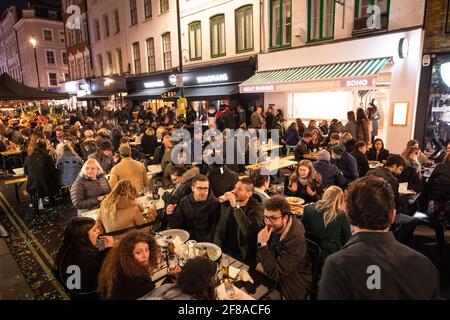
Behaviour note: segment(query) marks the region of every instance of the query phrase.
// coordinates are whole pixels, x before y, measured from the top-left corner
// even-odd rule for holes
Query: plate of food
[[[301,216],[303,215],[304,211],[304,205],[292,205],[291,208],[291,212],[296,215]]]
[[[202,251],[206,250],[209,259],[213,261],[218,261],[222,255],[222,251],[220,247],[212,243],[204,242],[200,242],[195,245],[196,250],[196,254],[197,256],[201,255]]]
[[[295,197],[286,197],[286,199],[291,206],[296,206],[303,205],[305,202],[305,200],[301,198]]]
[[[190,239],[190,235],[187,231],[180,229],[170,229],[166,230],[159,232],[159,234],[167,239],[175,239],[178,237],[180,241],[184,243],[185,242]]]

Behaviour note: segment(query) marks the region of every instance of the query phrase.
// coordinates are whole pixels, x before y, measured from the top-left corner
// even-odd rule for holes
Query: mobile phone
[[[102,237],[98,237],[96,242],[98,250],[101,251],[105,250],[105,239]]]

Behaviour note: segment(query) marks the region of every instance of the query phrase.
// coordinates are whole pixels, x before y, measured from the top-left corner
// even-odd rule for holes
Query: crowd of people
[[[420,197],[414,204],[425,212],[430,200],[435,202],[435,214],[447,211],[450,198],[450,145],[443,159],[428,160],[416,140],[409,141],[400,155],[390,154],[377,134],[375,110],[350,112],[345,126],[335,119],[330,122],[311,120],[307,127],[300,118],[289,124],[280,110],[269,107],[264,114],[259,106],[248,118],[244,109],[222,106],[218,112],[208,112],[208,128],[229,129],[258,129],[279,130],[281,154],[294,156],[298,163],[295,167],[271,176],[259,172],[247,173],[245,167],[249,162],[251,140],[241,152],[246,154],[246,164],[218,164],[192,163],[192,155],[185,152],[173,153],[178,142],[172,134],[178,128],[190,129],[194,121],[202,120],[202,115],[190,107],[185,118],[180,118],[170,109],[155,112],[138,107],[118,118],[101,110],[94,110],[97,114],[77,110],[55,123],[48,117],[39,117],[21,125],[14,123],[0,123],[1,140],[16,144],[25,154],[24,170],[28,179],[26,188],[32,199],[32,205],[37,214],[48,202],[54,206],[60,193],[67,187],[70,191],[70,198],[78,216],[67,225],[62,245],[56,260],[58,278],[64,287],[68,278],[67,267],[77,264],[82,270],[81,289],[68,289],[73,298],[99,299],[216,299],[216,264],[202,257],[189,260],[185,266],[173,274],[175,280],[156,288],[152,277],[165,258],[153,234],[161,229],[174,228],[187,230],[194,241],[215,243],[226,254],[261,272],[277,284],[269,299],[310,299],[318,289],[318,299],[437,299],[440,294],[439,273],[427,258],[408,247],[412,240],[416,221],[412,216],[416,208],[409,201],[411,196],[399,193],[399,184],[404,183]],[[383,270],[383,289],[374,291],[366,287],[366,268],[375,264]],[[143,208],[136,199],[156,186],[165,207],[158,212],[157,207]],[[320,248],[319,267],[320,283],[314,280],[317,276],[309,249],[309,241],[314,241]],[[305,201],[303,216],[294,215],[285,196],[299,197]],[[151,164],[161,165],[161,174],[149,180],[146,167]],[[82,217],[84,212],[99,208],[97,220]],[[437,165],[427,182],[423,171]],[[282,192],[275,192],[270,187],[276,184],[284,184]],[[198,138],[194,133],[192,140],[180,142],[192,146]],[[122,230],[128,230],[120,235],[104,235]],[[377,168],[372,169],[369,161],[377,161]],[[160,223],[140,228],[153,220]],[[310,161],[310,154],[316,154],[318,160]]]

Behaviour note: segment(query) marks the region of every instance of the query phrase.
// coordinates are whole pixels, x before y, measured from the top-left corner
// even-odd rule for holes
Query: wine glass
[[[178,265],[182,268],[184,267],[189,257],[187,245],[182,245],[178,251],[176,255],[178,261]]]

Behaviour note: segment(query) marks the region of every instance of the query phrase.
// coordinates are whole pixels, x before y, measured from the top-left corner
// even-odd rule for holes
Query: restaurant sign
[[[149,88],[153,88],[164,87],[165,85],[164,81],[152,81],[150,82],[144,82],[144,87],[148,89]]]
[[[269,85],[261,85],[245,86],[241,86],[241,93],[250,93],[267,92],[271,92],[275,91],[276,87],[275,85],[271,84]]]
[[[227,73],[224,73],[220,74],[215,74],[203,76],[200,76],[196,77],[197,81],[198,84],[211,83],[224,82],[228,81],[228,75]]]
[[[374,85],[374,78],[353,78],[349,79],[343,80],[341,82],[341,86],[344,87],[350,88],[365,87],[373,87]]]

